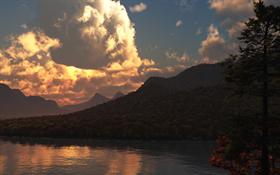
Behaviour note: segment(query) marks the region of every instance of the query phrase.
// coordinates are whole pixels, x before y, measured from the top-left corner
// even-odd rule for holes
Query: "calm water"
[[[96,141],[74,140],[28,140],[24,139],[18,140],[6,140],[0,139],[0,175],[30,175],[34,174],[47,175],[60,175],[64,174],[79,175],[169,175],[222,175],[226,173],[212,167],[208,163],[208,158],[214,142],[185,141],[163,142],[149,141],[151,142],[129,141]]]

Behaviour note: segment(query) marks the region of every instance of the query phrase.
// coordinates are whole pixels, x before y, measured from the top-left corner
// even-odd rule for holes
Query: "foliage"
[[[225,61],[226,71],[226,80],[236,86],[239,94],[248,94],[261,96],[263,90],[264,72],[264,68],[267,67],[268,69],[268,79],[270,96],[275,95],[275,93],[279,93],[280,68],[280,63],[279,59],[280,53],[280,7],[269,6],[265,6],[263,2],[259,1],[258,3],[255,3],[255,12],[256,16],[254,18],[250,18],[248,22],[246,22],[246,28],[241,32],[241,36],[238,38],[240,42],[240,46],[239,53],[235,55],[231,55],[230,58]]]
[[[238,143],[238,148],[234,146],[234,143],[232,143],[232,140],[225,136],[217,138],[217,146],[215,150],[214,150],[210,159],[210,163],[214,166],[228,170],[230,173],[230,175],[247,175],[254,174],[258,175],[261,173],[260,166],[261,150],[257,145],[253,144],[249,144],[245,145],[245,148],[237,149],[241,147]],[[274,152],[271,152],[270,156],[271,168],[270,170],[272,175],[276,175],[280,174],[280,169],[279,165],[280,161],[280,157],[279,154],[275,154]],[[279,148],[276,149],[279,153]]]
[[[232,105],[226,102],[226,97],[229,91],[219,86],[215,87],[199,88],[189,91],[178,92],[174,94],[153,94],[133,93],[119,99],[95,107],[84,111],[60,116],[51,116],[17,119],[13,119],[0,121],[0,135],[43,137],[61,137],[66,138],[70,137],[83,138],[128,139],[193,139],[197,138],[204,139],[211,139],[217,137],[225,128],[227,119],[223,117],[223,112],[231,111]]]
[[[215,166],[218,166],[229,170],[233,174],[259,174],[266,175],[279,173],[279,167],[275,167],[279,158],[279,118],[274,106],[280,89],[280,66],[280,7],[270,6],[265,6],[263,1],[259,1],[254,4],[256,16],[248,21],[245,28],[241,33],[241,37],[239,37],[240,45],[239,53],[235,55],[231,55],[229,59],[225,62],[226,67],[226,80],[236,88],[236,94],[240,96],[253,96],[257,99],[262,99],[258,102],[259,108],[263,111],[245,113],[241,110],[232,117],[231,128],[226,135],[218,140],[218,147],[214,152],[210,162]],[[271,141],[269,144],[269,136]]]

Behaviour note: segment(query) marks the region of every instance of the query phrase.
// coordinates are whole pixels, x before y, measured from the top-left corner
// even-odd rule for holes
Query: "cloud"
[[[198,28],[195,34],[197,35],[201,35],[202,33],[202,32],[201,28]]]
[[[253,6],[253,0],[210,0],[209,3],[210,3],[210,7],[216,11],[217,13],[221,14],[225,14],[229,15],[234,14],[234,15],[238,14],[241,16],[251,14],[252,12],[251,13]]]
[[[235,39],[239,37],[241,32],[245,27],[246,26],[244,22],[237,22],[231,26],[228,30],[228,34],[230,38]]]
[[[244,15],[248,16],[253,14],[253,3],[257,1],[255,0],[209,0],[210,6],[213,9],[218,13],[222,14],[226,14],[228,15],[232,14],[241,16]],[[274,5],[278,6],[280,5],[280,1],[278,0],[264,0],[265,4],[268,5]]]
[[[155,63],[154,61],[146,59],[141,59],[141,64],[136,67],[129,64],[127,67],[118,63],[110,65],[109,67],[97,69],[83,69],[56,63],[51,57],[50,50],[60,48],[63,44],[57,39],[51,38],[49,37],[41,31],[32,31],[16,36],[12,37],[11,46],[5,49],[0,50],[0,82],[8,85],[13,88],[21,89],[26,95],[39,95],[49,99],[54,99],[60,104],[68,104],[77,103],[86,100],[96,92],[111,93],[118,88],[128,92],[137,88],[141,85],[148,71],[156,68],[160,74],[163,70],[154,67]],[[140,77],[136,82],[135,77]]]
[[[188,11],[192,10],[194,3],[198,1],[196,0],[177,0],[175,1],[176,3],[179,7],[182,12]]]
[[[183,21],[182,20],[178,20],[176,23],[176,27],[178,28],[182,26],[183,25]]]
[[[174,60],[183,65],[186,65],[190,60],[190,56],[186,53],[185,52],[181,55],[180,56],[177,52],[171,51],[170,50],[165,52],[165,56],[169,59]]]
[[[26,29],[28,28],[27,24],[24,24],[20,25],[21,28]]]
[[[216,61],[220,61],[227,57],[230,54],[235,53],[238,49],[238,41],[237,39],[241,32],[244,28],[246,26],[245,23],[248,19],[248,18],[253,17],[254,13],[253,9],[254,7],[254,0],[209,0],[209,5],[211,9],[213,9],[221,20],[221,25],[227,32],[229,37],[227,41],[221,36],[217,28],[213,25],[210,25],[207,38],[201,43],[201,48],[199,49],[199,53],[203,58],[204,61],[209,62]],[[280,0],[264,0],[266,5],[280,5]]]
[[[208,31],[208,35],[206,39],[203,42],[202,40],[201,46],[199,49],[199,53],[202,57],[202,62],[212,63],[224,60],[229,54],[234,52],[236,49],[237,48],[235,44],[231,43],[226,43],[226,42],[222,36],[220,34],[217,28],[212,24],[209,27]]]
[[[145,11],[147,9],[147,5],[141,2],[142,3],[136,4],[133,6],[129,7],[130,12],[135,13],[139,13]]]
[[[237,39],[241,32],[245,26],[245,22],[249,19],[247,18],[253,17],[254,13],[253,9],[254,7],[254,0],[209,0],[209,5],[211,9],[213,9],[221,20],[221,25],[227,32],[229,36],[227,41],[221,36],[217,28],[213,25],[210,25],[207,38],[201,43],[201,48],[199,49],[199,53],[202,57],[202,62],[213,62],[221,61],[229,55],[235,53],[238,49],[238,44],[239,44]],[[280,0],[264,0],[266,5],[280,5]]]
[[[236,18],[246,18],[249,16],[255,14],[253,13],[254,3],[257,0],[209,0],[210,8],[213,9],[219,14],[226,16],[230,16]],[[273,5],[278,6],[280,5],[280,1],[278,0],[264,0],[265,4],[268,5]]]
[[[210,0],[209,3],[210,4],[210,8],[214,10],[221,19],[222,21],[222,26],[227,30],[230,37],[233,38],[237,36],[242,29],[242,27],[241,23],[244,23],[248,18],[249,17],[253,15],[253,0]]]
[[[228,32],[229,36],[232,38],[236,38],[244,27],[244,21],[245,23],[248,19],[248,18],[253,16],[254,14],[253,7],[254,9],[254,0],[209,0],[209,4],[211,9],[213,9],[222,20],[222,26],[225,27]],[[280,5],[280,1],[278,0],[264,0],[265,4],[268,5]]]
[[[129,68],[138,67],[142,65],[141,59],[138,54],[138,52],[135,43],[135,30],[133,25],[130,20],[124,7],[118,2],[113,1],[109,0],[105,1],[106,2],[99,0],[99,2],[94,0],[94,4],[84,6],[83,12],[81,16],[77,18],[78,21],[82,27],[80,29],[82,39],[86,42],[89,47],[95,52],[91,53],[99,56],[95,58],[98,67],[105,66],[112,70],[116,68],[120,69],[125,69]],[[95,8],[101,4],[101,1],[103,5],[99,9]]]
[[[127,66],[133,62],[133,65],[139,66],[141,63],[135,43],[135,31],[134,24],[131,22],[126,10],[120,1],[110,0],[94,0],[96,1],[88,0],[79,1],[75,0],[65,0],[51,1],[43,0],[40,1],[38,18],[36,22],[34,22],[34,26],[38,26],[49,36],[53,38],[57,38],[64,44],[59,49],[51,50],[51,54],[54,60],[59,63],[71,66],[75,66],[80,68],[93,69],[97,69],[101,67],[106,67],[117,62],[122,66]]]
[[[110,96],[121,88],[125,93],[137,89],[143,82],[151,70],[159,70],[156,72],[164,73],[164,70],[155,67],[155,62],[149,59],[140,57],[135,43],[135,31],[133,23],[130,20],[124,6],[119,1],[105,0],[96,0],[94,1],[66,1],[70,3],[80,3],[75,8],[75,12],[72,16],[66,11],[63,12],[61,17],[53,16],[51,12],[49,18],[43,14],[39,18],[47,18],[46,23],[42,24],[37,27],[34,23],[31,31],[18,35],[12,36],[10,39],[11,44],[6,48],[0,49],[0,82],[8,85],[13,88],[21,89],[27,95],[39,95],[49,99],[55,100],[60,104],[70,104],[77,103],[89,99],[96,91]],[[87,66],[75,64],[82,61]],[[43,2],[50,6],[52,3],[48,1]],[[58,6],[65,5],[59,0]],[[69,60],[75,61],[70,64]],[[68,30],[69,27],[76,28]],[[62,10],[59,7],[57,11]],[[85,58],[89,60],[82,60]]]
[[[18,35],[14,35],[10,37],[10,45],[0,49],[0,82],[8,85],[12,88],[20,89],[27,95],[36,95],[57,101],[60,105],[73,104],[88,100],[94,93],[98,92],[111,97],[115,92],[120,90],[126,93],[135,90],[140,87],[147,77],[157,75],[161,76],[163,75],[167,76],[175,72],[183,69],[183,66],[177,65],[161,68],[157,63],[150,59],[140,57],[135,42],[135,30],[134,25],[129,18],[126,9],[119,1],[107,0],[97,0],[93,1],[89,0],[80,1],[74,0],[62,0],[52,1],[42,0],[39,5],[42,9],[39,14],[38,21],[28,25],[28,31]]]
[[[87,81],[87,83],[93,84],[94,80],[105,77],[106,73],[104,71],[79,69],[71,66],[67,66],[55,63],[50,56],[50,49],[55,49],[61,47],[61,43],[56,39],[50,38],[43,33],[38,31],[30,31],[13,38],[11,46],[5,50],[0,50],[0,60],[1,64],[0,71],[0,82],[7,84],[12,87],[21,89],[25,93],[29,95],[39,95],[57,100],[60,104],[69,103],[74,103],[76,99],[78,99],[86,95],[84,89],[77,91],[75,88],[77,82],[82,79]],[[64,97],[60,97],[60,94],[64,94]]]

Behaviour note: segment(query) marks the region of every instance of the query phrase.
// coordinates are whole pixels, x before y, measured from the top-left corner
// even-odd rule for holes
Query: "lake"
[[[2,138],[0,141],[0,175],[31,175],[35,174],[46,175],[60,175],[64,174],[69,175],[226,175],[224,171],[211,167],[208,163],[208,159],[215,142],[201,141],[117,141],[83,140],[37,139],[12,139]]]

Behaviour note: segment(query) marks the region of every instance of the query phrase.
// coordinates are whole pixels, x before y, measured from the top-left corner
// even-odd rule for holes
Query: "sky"
[[[222,61],[230,54],[234,54],[238,49],[238,43],[237,38],[247,19],[253,16],[253,0],[58,0],[54,1],[46,0],[0,0],[0,83],[6,84],[12,88],[20,89],[27,95],[35,95],[54,100],[61,105],[80,103],[87,100],[97,92],[109,97],[119,91],[128,93],[137,89],[151,76],[157,76],[168,77],[173,76],[191,66],[204,63],[214,63]],[[280,0],[265,0],[266,5],[280,5]]]

